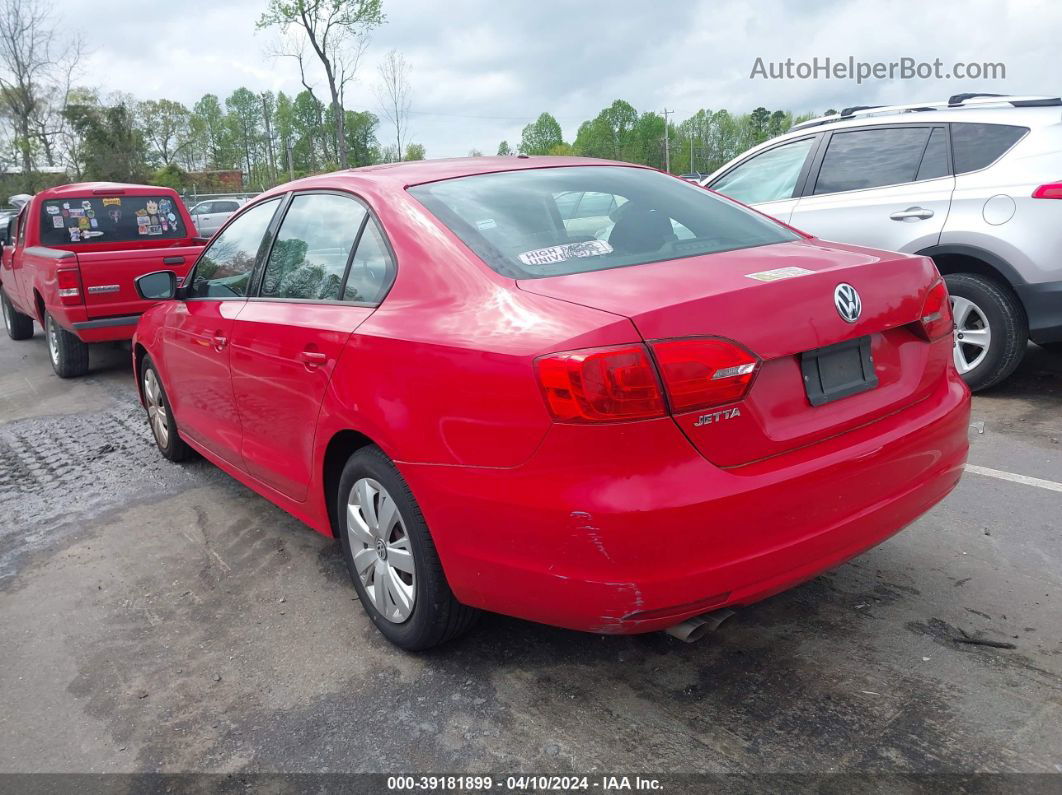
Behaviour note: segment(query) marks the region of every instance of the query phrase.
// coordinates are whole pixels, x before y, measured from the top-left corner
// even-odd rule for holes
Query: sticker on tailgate
[[[813,273],[813,271],[799,267],[791,266],[764,271],[755,273],[745,274],[746,277],[757,280],[767,282],[796,277]]]

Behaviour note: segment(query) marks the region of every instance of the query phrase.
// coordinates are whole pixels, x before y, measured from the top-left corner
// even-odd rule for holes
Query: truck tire
[[[45,330],[48,343],[50,359],[55,373],[61,378],[69,378],[81,376],[87,372],[89,364],[89,352],[88,345],[76,336],[56,323],[50,314],[45,313]]]
[[[1028,325],[1024,310],[1014,295],[1006,288],[989,278],[973,273],[946,274],[945,279],[952,302],[955,325],[955,362],[957,368],[971,390],[975,392],[995,386],[1013,373],[1022,360],[1028,343]]]
[[[150,357],[145,356],[141,365],[139,375],[141,392],[148,415],[149,423],[158,448],[164,457],[173,462],[180,462],[190,457],[193,451],[180,437],[171,407],[160,377]]]
[[[479,616],[479,610],[460,604],[450,589],[428,528],[417,503],[404,479],[389,458],[377,446],[366,446],[354,452],[344,466],[335,498],[337,502],[338,533],[344,556],[356,590],[366,612],[379,631],[392,643],[408,651],[424,650],[448,641],[467,631]]]
[[[32,318],[17,311],[10,302],[4,291],[0,288],[0,302],[6,330],[9,337],[14,340],[25,340],[31,338],[34,332]]]

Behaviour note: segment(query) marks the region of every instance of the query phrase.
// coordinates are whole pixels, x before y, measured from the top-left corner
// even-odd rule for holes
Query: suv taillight
[[[927,338],[931,341],[941,338],[953,332],[953,321],[948,293],[944,281],[938,281],[930,290],[925,300],[921,314],[920,321]]]
[[[689,338],[651,342],[652,351],[659,367],[673,414],[739,401],[744,398],[760,364],[759,358],[733,341],[717,338]]]
[[[671,412],[678,413],[739,401],[744,397],[761,361],[737,343],[719,338],[689,338],[650,342],[656,368],[643,344],[581,350],[546,355],[536,360],[538,376],[551,414],[558,421],[579,423],[639,420],[666,416],[667,412],[660,381],[666,390]]]
[[[1032,198],[1045,199],[1062,199],[1062,182],[1056,182],[1052,183],[1044,184],[1035,189],[1032,194]]]
[[[65,305],[78,305],[82,303],[80,278],[79,271],[75,268],[61,268],[56,271],[58,294],[61,303]]]
[[[555,419],[564,422],[602,422],[646,419],[665,416],[666,412],[658,380],[644,345],[622,346],[580,350],[546,355],[536,360],[538,375],[549,408]]]

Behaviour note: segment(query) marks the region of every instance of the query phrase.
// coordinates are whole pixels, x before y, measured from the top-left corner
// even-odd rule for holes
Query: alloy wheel
[[[150,424],[158,445],[162,448],[166,448],[169,438],[168,415],[163,399],[161,386],[153,369],[147,368],[144,375],[143,386]]]
[[[47,336],[50,356],[53,365],[58,366],[59,362],[59,330],[57,325],[49,315],[46,321]]]
[[[984,311],[971,300],[957,295],[951,295],[951,304],[955,325],[954,359],[956,368],[960,374],[966,374],[981,364],[987,355],[991,344],[991,329]]]
[[[348,498],[346,527],[355,570],[370,601],[383,617],[393,623],[402,623],[412,615],[416,597],[416,577],[412,547],[403,518],[393,498],[379,481],[369,478],[361,478],[355,482]]]

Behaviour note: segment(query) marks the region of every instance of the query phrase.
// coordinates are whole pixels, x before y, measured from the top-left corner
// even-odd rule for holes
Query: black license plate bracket
[[[870,336],[865,336],[833,345],[801,353],[801,368],[807,396],[811,405],[818,406],[876,388],[878,384],[873,362]]]

